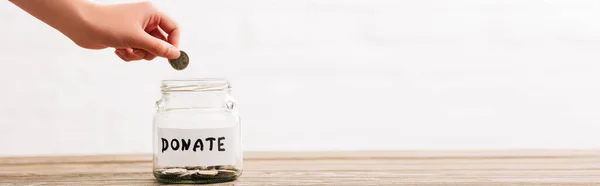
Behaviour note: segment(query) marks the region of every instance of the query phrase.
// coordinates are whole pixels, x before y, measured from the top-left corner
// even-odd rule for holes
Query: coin
[[[230,177],[235,175],[236,173],[236,171],[228,170],[218,170],[218,175],[216,176],[223,177]]]
[[[216,166],[216,169],[219,170],[234,170],[235,168],[234,166],[230,165],[223,165],[219,166]]]
[[[199,170],[203,170],[206,169],[206,166],[186,166],[185,168],[188,170],[197,170],[195,169]]]
[[[187,178],[187,179],[191,178],[191,176],[199,172],[201,170],[188,170],[188,171],[178,176],[181,178]]]
[[[198,175],[207,176],[214,176],[218,174],[220,172],[216,170],[201,170],[203,171],[198,170],[200,171],[196,172]]]
[[[162,174],[167,175],[180,175],[185,173],[188,171],[185,169],[176,168],[174,169],[168,169],[163,171]]]
[[[204,166],[190,166],[166,167],[158,168],[154,169],[154,176],[159,179],[169,182],[179,182],[183,183],[183,181],[202,182],[212,182],[227,179],[235,180],[241,172],[235,166],[231,165],[215,165],[210,167]]]
[[[180,51],[180,55],[178,58],[174,59],[169,59],[169,62],[172,67],[177,70],[182,70],[186,68],[188,66],[189,62],[189,58],[187,54],[183,51]]]

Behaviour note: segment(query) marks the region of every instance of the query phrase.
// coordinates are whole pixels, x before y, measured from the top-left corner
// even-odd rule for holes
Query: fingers
[[[125,48],[127,49],[117,49],[115,50],[115,54],[123,60],[127,62],[139,60],[148,58],[148,53],[142,50],[129,48]]]
[[[125,53],[123,49],[116,49],[114,53],[120,58],[124,61],[128,62],[130,61],[126,59],[128,58],[123,57],[125,56]]]
[[[144,50],[153,55],[162,57],[170,59],[174,59],[179,57],[180,53],[178,49],[174,46],[170,44],[163,40],[157,38],[147,33],[142,31],[142,33],[137,34],[135,39],[131,42],[132,48],[138,48]]]
[[[180,52],[178,48],[179,42],[179,37],[180,37],[178,24],[168,16],[152,8],[149,14],[153,14],[148,18],[150,19],[146,24],[143,29],[129,35],[125,45],[129,49],[119,49],[114,52],[121,58],[126,61],[131,61],[144,59],[147,60],[151,60],[157,57],[161,57],[169,59],[175,59],[180,56]],[[149,4],[144,6],[150,6]],[[132,50],[134,49],[140,49],[138,50]]]
[[[164,31],[165,31],[168,36],[167,42],[168,40],[168,42],[176,47],[180,46],[179,45],[180,30],[177,23],[173,20],[169,16],[162,14],[159,23],[159,27]]]
[[[158,27],[152,30],[149,34],[142,30],[134,37],[134,41],[131,42],[132,48],[137,48],[142,49],[146,51],[153,56],[149,57],[158,56],[163,57],[169,59],[175,59],[179,57],[180,53],[177,47],[179,44],[179,29],[177,24],[169,17],[161,13],[158,13],[159,18]],[[161,30],[165,31],[169,36],[165,37]]]
[[[144,50],[140,49],[124,48],[126,49],[119,49],[115,50],[115,54],[121,58],[123,60],[128,62],[131,61],[139,60],[143,59],[148,61],[154,59],[158,56],[156,55],[148,52]],[[149,32],[150,35],[157,39],[164,40],[162,41],[167,40],[166,37],[161,30],[157,26],[157,28]]]
[[[157,28],[151,31],[150,30],[150,35],[151,35],[156,38],[159,39],[163,40],[167,40],[166,36],[163,33],[160,29],[161,28]],[[149,53],[148,53],[144,59],[148,60],[152,60],[157,57],[156,56],[156,55]]]

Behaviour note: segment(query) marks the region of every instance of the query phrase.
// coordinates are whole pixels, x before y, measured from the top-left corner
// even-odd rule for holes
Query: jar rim
[[[230,83],[228,79],[224,78],[190,78],[188,79],[174,79],[162,80],[161,88],[163,92],[192,92],[213,91],[219,91],[226,90],[230,89]]]

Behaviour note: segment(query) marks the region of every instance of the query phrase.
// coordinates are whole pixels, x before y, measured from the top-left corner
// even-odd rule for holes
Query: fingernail
[[[124,56],[125,54],[123,51],[119,50],[115,51],[116,54],[120,56]]]

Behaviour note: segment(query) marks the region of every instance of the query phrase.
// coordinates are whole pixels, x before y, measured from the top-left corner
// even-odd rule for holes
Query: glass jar
[[[158,181],[168,183],[211,183],[232,181],[237,179],[242,174],[243,164],[243,152],[242,152],[240,119],[235,108],[235,101],[230,95],[230,82],[225,79],[191,79],[187,80],[162,80],[162,97],[157,103],[157,111],[154,117],[153,128],[153,144],[154,148],[153,165],[153,174]]]

